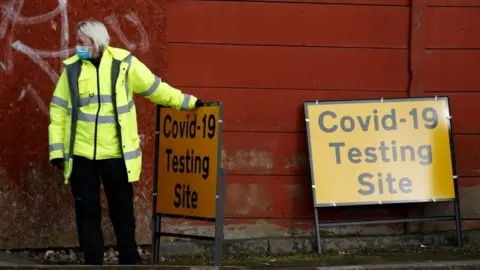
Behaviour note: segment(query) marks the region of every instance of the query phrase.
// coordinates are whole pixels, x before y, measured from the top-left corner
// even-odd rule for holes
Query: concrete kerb
[[[452,246],[456,244],[455,233],[445,233],[441,234],[430,234],[426,235],[414,234],[395,236],[375,236],[353,237],[322,237],[322,251],[343,251],[363,249],[367,248],[376,249],[387,249],[395,247],[410,247],[431,246]],[[261,255],[302,254],[315,252],[316,248],[316,241],[314,237],[294,237],[290,238],[268,239],[232,240],[225,240],[224,249],[224,255]],[[174,256],[210,255],[213,248],[212,242],[187,241],[183,242],[167,242],[161,244],[161,256],[167,257]],[[464,232],[464,243],[476,245],[480,242],[480,233],[476,232]]]
[[[369,249],[387,249],[398,247],[413,247],[417,248],[423,246],[435,247],[454,246],[456,243],[455,232],[423,235],[419,234],[413,234],[394,236],[375,236],[353,237],[322,237],[322,247],[324,251],[343,251]],[[316,244],[314,237],[297,237],[293,238],[267,239],[233,240],[225,240],[224,255],[229,255],[233,256],[240,255],[260,256],[265,255],[302,254],[314,253]],[[165,257],[188,256],[196,255],[201,256],[211,256],[212,246],[211,242],[199,242],[190,241],[186,242],[169,242],[161,244],[161,256]],[[33,262],[24,263],[20,261],[10,261],[3,259],[0,251],[0,269],[35,269],[46,268],[67,269],[82,267],[74,265],[52,265],[32,266]],[[211,268],[200,266],[159,266],[155,268],[151,266],[140,266],[144,269],[249,269],[234,267]],[[472,231],[464,231],[464,243],[477,247],[480,242],[480,232]],[[454,267],[460,267],[468,262],[456,262]],[[371,269],[369,268],[353,268],[343,268],[346,269]],[[437,268],[440,269],[465,269],[463,268]],[[306,266],[306,269],[317,269]],[[471,261],[469,266],[473,267]],[[474,266],[478,267],[476,261]],[[370,268],[373,269],[383,269],[381,268]],[[470,269],[480,269],[480,268],[469,268]],[[320,269],[329,269],[327,268],[317,268]],[[403,269],[401,268],[391,268],[394,269]]]

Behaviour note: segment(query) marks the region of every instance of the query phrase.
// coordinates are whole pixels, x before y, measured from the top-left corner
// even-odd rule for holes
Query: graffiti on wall
[[[22,16],[22,10],[26,1],[24,0],[11,0],[4,3],[0,2],[1,17],[0,18],[0,41],[3,41],[4,46],[0,51],[0,71],[8,75],[14,71],[14,62],[13,57],[14,51],[25,55],[39,68],[48,76],[55,85],[59,77],[59,70],[55,70],[46,59],[54,59],[54,61],[64,60],[74,52],[74,48],[69,48],[69,44],[70,38],[69,33],[68,0],[57,0],[58,6],[52,10],[46,13],[29,17]],[[51,27],[55,30],[60,27],[59,49],[55,50],[43,50],[30,46],[15,38],[14,31],[15,27],[21,25],[33,25],[50,22]],[[149,50],[150,45],[147,33],[135,12],[128,12],[122,16],[127,21],[134,26],[140,37],[140,40],[136,42],[130,40],[121,29],[117,13],[113,13],[102,19],[105,23],[126,47],[130,51],[138,51],[143,53]],[[48,110],[46,105],[41,99],[39,94],[30,83],[20,88],[19,101],[26,95],[31,95],[36,104],[41,112],[48,116]],[[53,19],[60,15],[61,25],[57,26]]]

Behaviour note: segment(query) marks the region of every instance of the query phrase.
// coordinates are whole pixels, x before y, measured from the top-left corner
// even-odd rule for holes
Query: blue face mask
[[[83,46],[76,46],[76,53],[80,59],[84,60],[86,59],[90,59],[92,57],[92,53],[90,52],[89,47]]]

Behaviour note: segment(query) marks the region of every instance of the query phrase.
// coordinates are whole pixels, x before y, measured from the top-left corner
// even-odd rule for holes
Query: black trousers
[[[84,254],[85,264],[92,265],[99,265],[103,264],[104,252],[104,239],[101,225],[100,184],[100,176],[102,181],[108,204],[110,218],[113,224],[114,230],[116,237],[120,264],[139,264],[141,260],[137,250],[137,246],[135,238],[135,229],[136,229],[133,204],[133,198],[134,194],[132,184],[128,182],[128,177],[125,165],[123,159],[91,160],[81,157],[75,156],[73,162],[73,168],[70,179],[72,192],[74,197],[77,229],[80,247]]]

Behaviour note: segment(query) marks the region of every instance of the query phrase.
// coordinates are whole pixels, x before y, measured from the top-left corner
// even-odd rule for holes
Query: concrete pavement
[[[477,260],[435,261],[411,262],[400,263],[374,264],[356,265],[334,266],[298,265],[284,265],[252,267],[244,266],[224,266],[220,267],[208,266],[193,266],[171,265],[161,265],[153,266],[149,265],[133,266],[105,265],[100,267],[96,266],[76,265],[42,265],[38,262],[32,259],[26,258],[16,254],[7,252],[0,252],[0,269],[32,270],[49,269],[63,270],[72,269],[100,269],[104,270],[111,269],[129,269],[136,268],[150,270],[150,269],[175,270],[256,270],[265,269],[288,270],[363,270],[367,269],[378,270],[382,269],[389,270],[389,269],[396,270],[418,269],[423,270],[431,269],[435,270],[446,269],[453,269],[457,270],[470,269],[480,269],[480,258]]]

